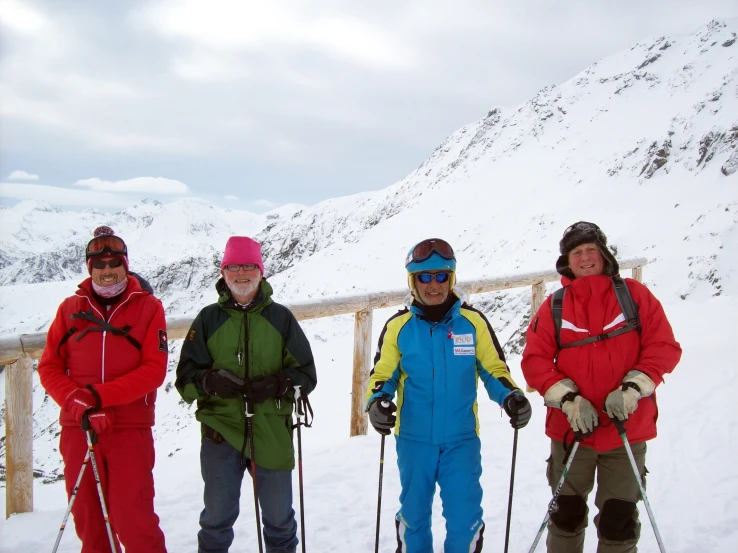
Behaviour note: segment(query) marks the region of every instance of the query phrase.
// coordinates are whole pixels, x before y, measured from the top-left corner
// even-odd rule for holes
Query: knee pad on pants
[[[634,516],[636,509],[636,505],[634,502],[617,499],[608,499],[604,504],[599,519],[599,530],[601,537],[613,541],[627,541],[637,539],[636,531],[637,523]]]
[[[550,516],[551,520],[559,529],[569,532],[574,532],[579,528],[586,517],[588,511],[586,503],[580,496],[568,495],[561,495],[557,500],[558,510]]]

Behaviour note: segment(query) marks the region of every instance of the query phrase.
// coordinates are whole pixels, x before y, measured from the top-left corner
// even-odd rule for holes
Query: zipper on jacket
[[[87,295],[84,296],[90,306],[98,315],[101,319],[109,323],[110,323],[115,314],[124,304],[128,302],[131,297],[135,295],[142,295],[142,292],[132,292],[121,302],[115,307],[109,315],[109,317],[105,317],[108,313],[106,308],[105,316],[100,312]],[[102,331],[102,348],[101,357],[102,361],[101,372],[101,383],[105,383],[105,348],[107,331]]]

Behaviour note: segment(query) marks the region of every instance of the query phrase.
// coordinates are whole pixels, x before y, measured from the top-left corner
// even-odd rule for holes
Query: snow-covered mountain
[[[71,293],[83,275],[83,248],[96,225],[110,224],[129,244],[131,268],[149,279],[171,315],[192,314],[214,299],[219,257],[229,234],[255,235],[263,244],[267,271],[279,302],[397,288],[405,284],[403,261],[409,247],[422,238],[440,236],[451,242],[457,251],[459,279],[553,269],[562,230],[581,218],[599,223],[619,257],[647,256],[644,281],[666,305],[714,306],[715,297],[738,294],[738,58],[738,20],[713,21],[690,36],[653,38],[595,63],[563,84],[546,87],[524,104],[512,108],[494,107],[481,119],[456,130],[408,177],[380,191],[327,200],[311,207],[290,206],[265,215],[223,210],[190,199],[167,204],[145,201],[114,215],[90,211],[72,214],[37,202],[24,202],[0,212],[0,335],[42,331],[49,324],[61,299]],[[333,420],[325,423],[341,437],[347,436],[352,323],[349,316],[305,323],[323,379],[346,381],[341,395],[335,387],[318,387],[314,396],[335,408]],[[169,374],[157,404],[157,446],[159,458],[176,458],[182,446],[178,437],[192,435],[192,415],[172,388],[180,344],[173,342]],[[516,367],[522,331],[528,319],[529,290],[519,289],[471,298],[488,314]],[[34,394],[34,467],[53,480],[61,464],[56,448],[56,408],[37,385]],[[374,316],[375,338],[386,317],[382,311]]]

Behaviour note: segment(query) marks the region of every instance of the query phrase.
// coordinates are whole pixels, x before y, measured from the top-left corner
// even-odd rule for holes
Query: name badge
[[[456,346],[473,345],[474,342],[472,334],[462,334],[453,336],[454,344]]]

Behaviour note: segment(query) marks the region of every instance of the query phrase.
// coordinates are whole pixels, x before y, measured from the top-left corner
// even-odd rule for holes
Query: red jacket
[[[601,341],[559,350],[556,345],[550,297],[543,303],[528,328],[521,366],[527,382],[543,396],[552,385],[567,377],[575,382],[583,398],[588,399],[599,412],[600,418],[599,426],[591,436],[581,444],[602,451],[622,446],[622,440],[604,410],[605,400],[608,394],[619,387],[627,372],[633,369],[641,371],[650,377],[657,386],[663,381],[663,375],[672,372],[681,357],[681,348],[674,338],[672,330],[660,303],[644,285],[632,279],[624,279],[638,308],[642,330],[629,332]],[[612,331],[625,325],[624,320],[610,326],[622,313],[609,276],[599,275],[574,279],[562,277],[561,281],[566,290],[563,302],[560,341],[564,344]],[[626,423],[626,434],[630,442],[640,442],[655,438],[658,412],[655,394],[640,400],[636,411]],[[551,439],[562,440],[570,428],[566,415],[559,409],[548,407],[545,432]]]
[[[128,276],[128,286],[121,299],[107,309],[93,298],[91,277],[81,283],[76,294],[63,301],[47,334],[46,346],[38,367],[41,383],[58,405],[62,406],[59,423],[63,426],[79,426],[64,408],[65,398],[77,388],[92,384],[100,395],[102,407],[111,409],[116,428],[153,426],[156,391],[165,378],[168,357],[165,314],[160,300],[142,288],[136,278]],[[102,327],[97,323],[71,315],[86,312],[120,329],[130,327],[128,333],[132,340],[111,331],[89,330]],[[72,326],[77,330],[69,336]],[[140,344],[140,349],[133,342]]]

